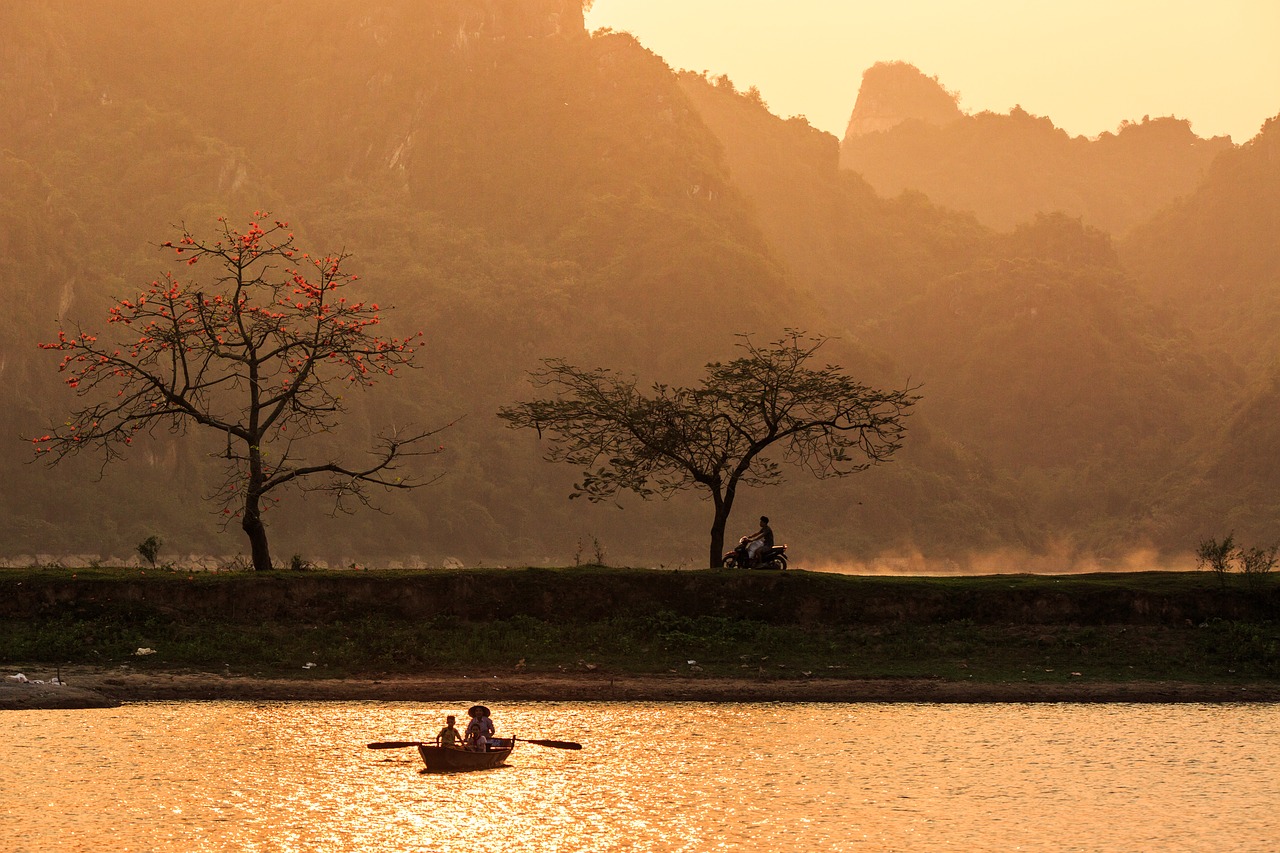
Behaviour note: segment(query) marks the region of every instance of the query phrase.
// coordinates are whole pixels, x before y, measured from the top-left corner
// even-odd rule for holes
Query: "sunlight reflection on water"
[[[481,851],[982,850],[1273,850],[1280,833],[1280,707],[1265,705],[949,705],[525,703],[493,707],[500,733],[581,741],[586,749],[574,752],[521,744],[506,767],[475,773],[424,776],[415,749],[368,751],[365,742],[430,737],[456,709],[406,703],[186,703],[137,703],[116,710],[13,712],[0,716],[7,757],[0,769],[0,851],[47,851]]]

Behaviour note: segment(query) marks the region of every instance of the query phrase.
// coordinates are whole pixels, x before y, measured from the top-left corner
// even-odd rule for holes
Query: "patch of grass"
[[[1211,683],[1280,678],[1280,634],[1275,591],[1220,590],[1210,573],[920,578],[853,577],[800,572],[661,571],[584,566],[563,568],[199,573],[134,568],[0,570],[0,661],[133,665],[139,668],[188,668],[284,675],[366,676],[377,673],[586,671],[625,674],[667,673],[762,678],[932,678],[1000,682],[1171,680]],[[153,656],[134,656],[141,647],[157,649]]]
[[[315,673],[333,676],[423,672],[593,671],[618,674],[677,673],[760,678],[873,678],[896,677],[1052,682],[1082,678],[1095,681],[1174,680],[1204,683],[1280,677],[1280,626],[1218,622],[1203,628],[1024,626],[991,626],[964,622],[927,626],[849,626],[839,629],[773,625],[729,618],[693,618],[666,613],[579,623],[553,623],[524,616],[482,623],[466,623],[450,618],[410,621],[374,616],[361,620],[309,625],[274,623],[230,626],[216,621],[181,623],[152,616],[135,620],[70,618],[38,624],[0,620],[0,659],[55,663],[108,664],[128,662],[139,668],[182,667],[302,675],[305,663],[317,663]],[[156,655],[135,657],[138,647],[156,648]]]

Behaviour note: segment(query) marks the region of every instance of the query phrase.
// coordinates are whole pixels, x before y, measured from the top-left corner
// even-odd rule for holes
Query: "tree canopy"
[[[350,498],[367,504],[366,486],[411,489],[426,483],[397,471],[405,458],[438,452],[423,443],[438,430],[384,431],[363,463],[349,464],[327,456],[317,459],[307,454],[308,441],[335,428],[344,409],[344,388],[367,388],[413,363],[415,339],[379,336],[374,329],[381,321],[379,304],[348,297],[345,290],[359,278],[344,269],[347,253],[315,255],[298,248],[288,224],[259,211],[244,231],[233,228],[222,217],[215,237],[199,237],[184,227],[179,241],[162,243],[190,268],[204,261],[189,280],[168,272],[135,298],[119,298],[109,310],[107,322],[116,331],[107,341],[88,331],[59,329],[57,340],[40,347],[65,353],[59,366],[67,386],[90,401],[44,435],[31,439],[37,454],[55,462],[90,448],[103,452],[106,463],[121,456],[137,434],[165,426],[179,434],[193,424],[225,434],[225,478],[212,496],[228,519],[238,517],[250,541],[255,569],[272,568],[262,512],[267,493],[287,485],[330,493],[340,511]]]
[[[760,347],[747,335],[740,336],[743,355],[730,361],[709,363],[702,383],[690,388],[656,384],[645,394],[636,380],[603,368],[581,369],[559,359],[545,359],[544,368],[531,374],[535,386],[548,389],[552,395],[501,409],[499,415],[514,428],[532,428],[551,437],[546,460],[584,466],[583,475],[572,495],[600,502],[628,490],[648,499],[692,488],[704,490],[715,506],[708,565],[719,566],[724,544],[724,533],[739,486],[761,487],[782,481],[782,462],[798,465],[819,478],[841,477],[890,459],[902,445],[906,417],[917,399],[910,388],[884,391],[860,383],[833,365],[809,365],[827,338],[790,330],[785,337]]]

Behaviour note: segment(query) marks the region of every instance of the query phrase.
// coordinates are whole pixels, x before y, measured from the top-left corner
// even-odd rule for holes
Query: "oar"
[[[515,738],[514,740],[551,748],[570,750],[582,750],[582,745],[575,742],[555,740],[531,739]]]
[[[542,739],[534,739],[512,738],[515,740],[545,747],[568,750],[582,750],[582,745],[576,742]],[[374,749],[388,749],[414,747],[425,744],[424,742],[416,741],[390,741],[386,742],[376,742],[367,744],[367,748]]]

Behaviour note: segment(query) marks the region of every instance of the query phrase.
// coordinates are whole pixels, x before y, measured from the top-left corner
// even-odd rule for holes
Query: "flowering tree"
[[[67,375],[66,384],[89,402],[45,435],[32,439],[37,454],[53,464],[87,449],[103,452],[107,463],[120,457],[138,434],[164,426],[179,434],[194,424],[225,434],[225,478],[214,497],[226,522],[238,517],[249,540],[255,570],[270,570],[271,558],[262,513],[272,492],[286,486],[331,493],[338,511],[349,511],[351,500],[368,505],[367,486],[412,490],[429,482],[396,473],[404,459],[440,452],[426,440],[441,429],[383,432],[360,464],[307,456],[307,440],[335,427],[344,408],[342,389],[367,387],[412,365],[416,340],[379,336],[380,305],[347,296],[347,289],[359,278],[343,269],[349,254],[315,255],[299,250],[287,224],[258,211],[243,232],[221,219],[213,239],[199,238],[183,226],[181,240],[161,244],[204,278],[181,279],[169,272],[134,299],[118,299],[110,310],[111,342],[85,331],[60,328],[57,341],[39,346],[64,353],[59,370]]]

